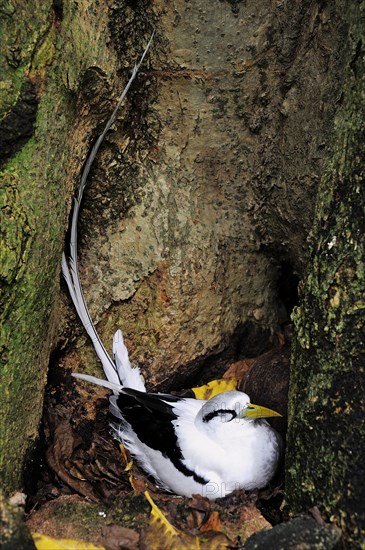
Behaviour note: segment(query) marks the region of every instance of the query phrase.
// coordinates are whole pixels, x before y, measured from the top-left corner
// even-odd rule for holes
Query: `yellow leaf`
[[[148,548],[148,550],[201,550],[200,542],[198,537],[184,533],[175,528],[167,519],[162,511],[157,506],[152,499],[146,490],[144,494],[151,507],[151,518],[149,528],[141,533],[141,548]]]
[[[237,379],[234,377],[226,379],[220,379],[212,381],[205,385],[196,388],[192,388],[196,399],[201,399],[206,400],[211,398],[223,392],[235,390],[237,389]]]
[[[32,533],[33,540],[37,550],[105,550],[105,547],[82,541],[78,540],[66,539],[55,539],[39,533]]]
[[[133,466],[133,460],[132,460],[128,457],[127,452],[123,444],[120,444],[119,446],[123,459],[125,466],[125,467],[124,471],[127,472],[131,470]]]
[[[178,535],[178,530],[173,527],[169,522],[161,510],[157,506],[147,491],[144,492],[145,497],[151,506],[151,514],[154,521],[160,522],[163,526],[166,532],[173,536]]]

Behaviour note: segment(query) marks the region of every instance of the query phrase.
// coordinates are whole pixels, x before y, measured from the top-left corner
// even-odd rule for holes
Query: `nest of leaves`
[[[98,387],[77,383],[68,369],[59,364],[50,378],[45,403],[41,443],[32,462],[37,465],[30,474],[28,486],[28,525],[31,531],[54,537],[89,541],[107,550],[145,548],[239,548],[254,533],[282,521],[281,505],[283,501],[283,466],[268,489],[252,492],[238,491],[225,498],[214,501],[198,496],[189,499],[161,491],[130,459],[109,432],[108,391]],[[249,393],[252,402],[271,408],[282,414],[283,418],[269,419],[272,424],[281,434],[285,441],[290,352],[284,338],[280,338],[281,345],[254,359],[242,360],[231,364],[223,376],[225,384],[235,380],[238,388]],[[226,387],[218,388],[215,382],[202,388],[206,399],[210,392],[225,391]],[[37,543],[37,548],[45,548],[44,541]],[[56,548],[54,539],[47,548]],[[182,394],[194,396],[190,389]],[[75,543],[69,548],[76,548]]]

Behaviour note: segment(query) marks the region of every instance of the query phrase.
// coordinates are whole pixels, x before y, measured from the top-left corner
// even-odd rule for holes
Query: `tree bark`
[[[109,52],[101,36],[106,35],[106,11],[95,12],[87,1],[81,4],[31,0],[9,0],[0,3],[1,59],[2,88],[0,110],[1,171],[2,185],[0,195],[1,206],[0,335],[1,368],[0,379],[0,485],[7,494],[23,486],[24,461],[37,439],[50,354],[59,321],[59,300],[60,262],[74,182],[80,171],[89,145],[90,129],[98,118],[104,119],[110,108],[109,102],[104,114],[102,99],[106,87],[98,96],[98,113],[93,112],[93,95],[97,89],[97,78],[87,80],[89,97],[83,109],[78,108],[76,117],[77,94],[88,68],[97,65],[114,74],[119,63],[115,54]]]
[[[365,287],[364,278],[365,246],[364,242],[365,222],[365,191],[364,186],[365,164],[365,99],[364,92],[365,70],[365,2],[351,2],[345,12],[349,27],[347,40],[343,45],[346,55],[347,72],[342,94],[342,105],[335,120],[333,152],[320,185],[314,225],[311,237],[311,254],[306,276],[302,281],[300,304],[294,315],[296,330],[291,377],[289,423],[287,446],[287,501],[293,513],[317,506],[327,518],[336,522],[343,530],[346,547],[360,548],[365,539],[365,511],[364,459],[365,437],[365,349],[364,333],[365,325],[364,306]]]
[[[121,326],[133,358],[142,368],[150,387],[166,390],[185,382],[217,355],[254,355],[263,349],[286,316],[284,300],[302,272],[306,256],[306,236],[311,224],[315,194],[328,144],[327,137],[335,109],[341,77],[341,56],[331,53],[344,33],[342,18],[330,7],[311,2],[278,3],[262,2],[215,2],[142,2],[134,5],[114,4],[110,11],[109,37],[121,60],[129,58],[124,44],[134,43],[133,60],[141,48],[131,29],[157,29],[146,67],[129,97],[126,110],[100,152],[88,188],[80,227],[82,276],[86,298],[104,342],[111,342],[114,329]],[[97,364],[90,347],[81,340],[65,364],[80,362],[91,372],[96,372]]]
[[[121,326],[134,361],[140,364],[150,387],[175,388],[206,365],[210,357],[225,354],[235,357],[253,355],[266,347],[296,298],[291,292],[306,262],[306,237],[312,221],[317,184],[330,143],[328,139],[341,88],[343,59],[337,48],[346,33],[342,15],[346,2],[324,3],[307,0],[247,2],[166,0],[50,2],[7,0],[0,9],[4,31],[4,101],[1,112],[3,151],[4,200],[1,343],[3,365],[1,384],[1,475],[8,492],[20,486],[24,457],[37,432],[55,318],[59,329],[56,350],[63,360],[54,365],[91,372],[100,368],[66,297],[58,304],[60,256],[71,202],[87,153],[113,108],[113,102],[123,88],[132,63],[139,56],[154,27],[156,31],[153,46],[124,109],[102,147],[91,175],[80,223],[80,264],[86,299],[105,344],[111,343],[114,331]]]
[[[0,379],[0,485],[7,493],[21,487],[25,455],[37,437],[49,356],[55,325],[55,304],[59,289],[59,263],[65,219],[64,187],[67,149],[67,116],[69,112],[64,96],[57,92],[57,78],[48,78],[48,65],[52,63],[56,54],[54,25],[51,18],[52,2],[10,2],[2,2],[1,11],[1,58],[2,89],[1,98],[1,143],[2,185],[0,195],[1,208],[0,335],[1,366]]]

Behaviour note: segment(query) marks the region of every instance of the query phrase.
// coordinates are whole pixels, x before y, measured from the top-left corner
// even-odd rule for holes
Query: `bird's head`
[[[242,392],[236,391],[230,391],[221,393],[208,400],[203,406],[198,416],[201,423],[206,424],[213,422],[230,422],[233,420],[239,421],[243,419],[257,419],[278,416],[282,415],[268,408],[252,404],[248,395]]]

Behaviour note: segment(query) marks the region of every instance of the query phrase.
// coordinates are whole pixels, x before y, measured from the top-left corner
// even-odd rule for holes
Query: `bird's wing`
[[[124,387],[122,393],[120,397],[127,395],[134,398],[135,402],[144,407],[153,413],[158,412],[176,418],[176,414],[173,409],[175,404],[182,400],[182,398],[175,396],[171,394],[147,393],[136,390],[128,387]]]
[[[194,409],[201,406],[193,399],[180,398],[169,394],[153,394],[141,392],[128,388],[123,388],[120,394],[110,397],[111,411],[113,415],[129,424],[134,433],[143,444],[150,448],[160,452],[163,457],[170,459],[176,469],[186,476],[191,477],[198,483],[207,484],[206,480],[187,467],[182,454],[174,424],[179,418],[179,407],[185,400],[185,408],[189,406],[187,402],[192,401]],[[130,449],[133,455],[133,448]]]

